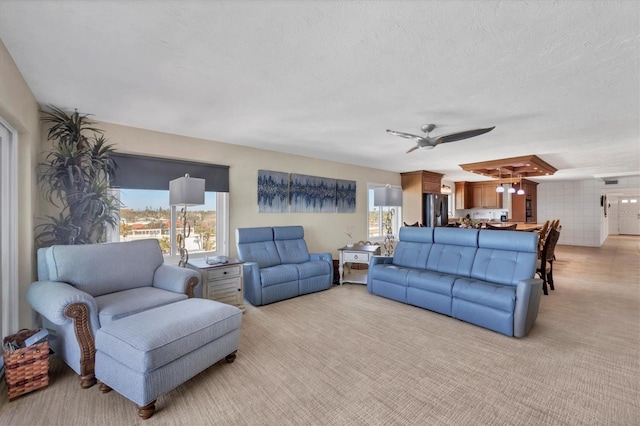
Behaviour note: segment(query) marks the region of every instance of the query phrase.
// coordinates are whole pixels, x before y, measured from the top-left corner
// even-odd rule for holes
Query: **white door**
[[[619,222],[619,234],[632,235],[640,235],[640,196],[634,196],[630,197],[623,197],[618,200]]]
[[[17,225],[17,133],[0,116],[0,287],[0,335],[5,336],[17,332],[18,320],[18,298]]]

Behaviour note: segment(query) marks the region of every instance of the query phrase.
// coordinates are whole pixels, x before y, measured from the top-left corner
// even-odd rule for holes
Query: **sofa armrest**
[[[391,264],[393,260],[393,257],[385,256],[371,256],[370,259],[369,264],[369,268],[370,270],[372,266],[379,264]]]
[[[542,279],[536,278],[519,281],[516,292],[516,304],[514,312],[514,321],[513,332],[515,337],[523,337],[527,335],[533,326],[537,317],[540,301],[542,289]]]
[[[332,264],[332,257],[331,253],[310,253],[310,259],[313,260],[322,260],[327,261],[331,266]]]
[[[252,305],[257,306],[262,305],[262,288],[260,278],[260,269],[257,262],[245,262],[243,265],[244,295],[244,296]]]
[[[195,270],[167,264],[161,264],[156,270],[154,274],[153,287],[159,288],[177,293],[186,294],[190,299],[196,295],[196,288],[200,282],[200,274]]]
[[[331,253],[310,253],[310,259],[313,260],[322,260],[327,261],[330,267],[330,283],[334,283],[333,266],[333,261]]]
[[[67,283],[48,281],[36,281],[27,288],[26,299],[33,309],[46,319],[55,327],[69,327],[73,329],[80,356],[77,368],[80,375],[81,385],[84,389],[92,386],[97,382],[94,375],[95,355],[95,343],[94,339],[95,333],[99,327],[98,308],[95,299],[89,294],[78,289]],[[73,344],[68,341],[65,345]]]
[[[98,310],[95,299],[87,293],[78,289],[67,283],[50,281],[35,281],[27,288],[25,296],[27,301],[34,310],[51,322],[58,325],[62,325],[71,321],[71,317],[68,316],[67,311],[71,305],[78,304],[85,304],[88,308],[90,324],[93,331],[99,329]]]
[[[385,256],[371,256],[369,262],[367,274],[367,289],[371,294],[372,290],[372,284],[371,280],[372,280],[371,276],[372,272],[374,266],[380,264],[391,264],[393,260],[393,257]]]

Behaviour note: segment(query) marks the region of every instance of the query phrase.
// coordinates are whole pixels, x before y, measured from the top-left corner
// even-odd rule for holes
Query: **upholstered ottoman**
[[[238,348],[240,326],[242,318],[241,310],[233,306],[206,299],[190,298],[119,319],[99,329],[96,334],[95,375],[103,392],[108,392],[113,389],[138,405],[140,418],[146,419],[152,416],[155,410],[155,403],[158,396],[175,388],[225,357],[228,362],[233,362]]]

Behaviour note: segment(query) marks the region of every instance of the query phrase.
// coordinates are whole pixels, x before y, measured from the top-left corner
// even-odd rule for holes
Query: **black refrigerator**
[[[448,226],[448,195],[444,194],[423,194],[423,226],[429,227]]]

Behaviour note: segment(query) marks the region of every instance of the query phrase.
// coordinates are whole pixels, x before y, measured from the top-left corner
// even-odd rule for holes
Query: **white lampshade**
[[[525,191],[521,188],[517,190],[517,195],[524,195],[525,193]]]
[[[512,193],[510,194],[516,193],[516,189],[511,185],[508,190],[508,193]]]
[[[191,178],[187,173],[185,176],[170,181],[170,205],[194,206],[204,204],[205,180],[198,178]]]
[[[499,193],[503,193],[505,191],[503,186],[502,185],[498,185],[496,188],[496,192]]]
[[[380,188],[374,188],[374,206],[402,206],[403,199],[402,198],[402,188],[396,187],[392,187],[388,185]]]

